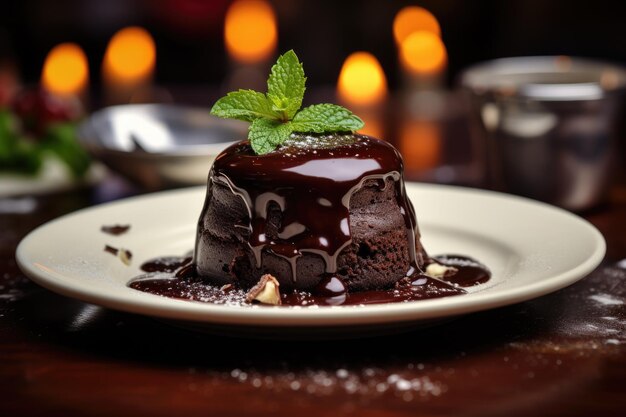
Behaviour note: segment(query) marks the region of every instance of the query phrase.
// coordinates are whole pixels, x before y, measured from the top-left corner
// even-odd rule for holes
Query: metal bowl
[[[493,188],[538,199],[575,211],[589,209],[602,201],[612,178],[612,166],[617,133],[616,124],[620,117],[626,89],[626,69],[615,64],[579,58],[548,56],[544,57],[524,57],[500,59],[479,64],[464,71],[461,77],[461,84],[470,94],[474,124],[477,140],[483,146],[484,164],[489,182]]]
[[[208,109],[173,105],[145,104],[143,105],[122,105],[109,107],[93,113],[79,128],[79,140],[92,155],[103,162],[110,168],[131,180],[150,189],[159,189],[178,186],[205,184],[209,170],[214,159],[222,150],[233,143],[246,137],[246,123],[221,119],[211,116]]]

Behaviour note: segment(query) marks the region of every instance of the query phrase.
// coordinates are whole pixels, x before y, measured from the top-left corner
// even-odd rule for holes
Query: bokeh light
[[[63,43],[54,47],[48,54],[45,60],[42,72],[42,77],[41,81],[44,88],[51,93],[61,95],[70,95],[80,93],[87,85],[89,77],[89,73],[87,59],[84,52],[77,44],[71,43]]]
[[[226,15],[224,33],[226,48],[232,58],[240,62],[251,63],[257,62],[269,57],[276,48],[277,38],[277,24],[275,14],[268,2],[261,0],[236,0],[229,8]]]
[[[439,72],[447,65],[447,52],[444,44],[439,36],[427,31],[412,32],[400,45],[400,58],[405,68],[414,73],[419,74],[431,74]]]
[[[111,39],[106,50],[104,60],[104,69],[106,74],[120,81],[133,82],[144,79],[149,78],[154,70],[156,59],[156,47],[153,39],[149,32],[142,28],[138,27],[127,27],[117,32]]]
[[[371,54],[367,52],[355,52],[346,59],[341,70],[338,81],[338,93],[341,100],[348,103],[359,105],[366,105],[378,103],[384,99],[387,93],[387,83],[385,74],[378,60]]]
[[[396,15],[393,25],[394,38],[398,44],[402,43],[405,39],[413,33],[420,31],[427,31],[439,36],[441,35],[440,25],[434,15],[424,8],[416,6],[409,6],[400,10]]]
[[[409,171],[419,172],[436,167],[441,163],[442,145],[442,139],[439,125],[431,121],[425,120],[406,120],[401,128],[399,138],[399,149],[403,157],[405,169]]]

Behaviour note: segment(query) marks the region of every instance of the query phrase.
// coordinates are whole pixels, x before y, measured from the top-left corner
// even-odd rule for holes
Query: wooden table
[[[609,203],[584,216],[602,231],[609,245],[605,262],[586,279],[562,291],[525,303],[467,316],[429,329],[376,339],[308,342],[243,340],[187,333],[149,318],[113,311],[59,296],[30,282],[17,268],[13,254],[20,239],[36,226],[65,213],[97,203],[139,192],[118,179],[110,178],[95,189],[35,198],[34,212],[0,215],[0,416],[96,416],[113,415],[152,416],[344,415],[367,416],[624,416],[626,403],[626,262],[616,263],[626,257],[626,187],[615,187]]]

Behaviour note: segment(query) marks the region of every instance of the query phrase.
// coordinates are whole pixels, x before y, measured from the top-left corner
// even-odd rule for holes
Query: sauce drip
[[[297,279],[296,261],[305,252],[317,254],[324,260],[326,274],[337,273],[337,257],[352,241],[349,220],[349,205],[351,196],[367,181],[376,181],[382,189],[388,185],[387,180],[391,179],[396,190],[396,198],[405,222],[412,268],[417,269],[415,239],[417,228],[413,206],[406,196],[402,175],[403,168],[401,156],[395,148],[386,142],[371,137],[349,134],[336,134],[324,136],[294,136],[278,151],[263,155],[256,155],[247,141],[237,143],[222,153],[215,161],[210,175],[211,181],[225,185],[244,201],[249,214],[249,223],[232,225],[249,229],[248,244],[254,255],[257,269],[262,266],[261,256],[264,251],[271,252],[287,260],[291,266],[293,283]],[[282,222],[276,233],[268,233],[269,208],[276,205],[280,209]]]

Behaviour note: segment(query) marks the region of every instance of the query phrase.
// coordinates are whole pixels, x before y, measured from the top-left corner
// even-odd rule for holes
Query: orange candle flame
[[[277,23],[274,11],[267,1],[261,0],[237,0],[228,9],[225,22],[224,32],[226,48],[230,56],[237,61],[245,63],[253,63],[262,61],[272,55],[277,43]]]
[[[149,32],[142,28],[138,27],[127,27],[117,32],[110,40],[105,53],[103,67],[104,75],[114,82],[122,84],[136,84],[150,79],[154,71],[156,60],[156,47],[153,39]]]
[[[355,105],[370,105],[379,103],[387,96],[387,83],[385,74],[378,60],[371,54],[367,52],[355,52],[346,59],[341,70],[338,81],[338,93],[341,100],[347,103]]]
[[[415,6],[409,6],[400,10],[394,19],[393,28],[394,37],[397,43],[400,44],[409,36],[414,32],[423,31],[430,32],[440,37],[441,33],[440,25],[434,15],[424,8]]]
[[[444,44],[440,37],[428,31],[419,31],[411,34],[400,43],[400,58],[404,67],[412,73],[425,75],[439,73],[444,69],[447,63],[447,52]]]
[[[54,94],[66,96],[71,95],[77,95],[83,92],[87,85],[89,77],[89,73],[87,59],[84,52],[77,44],[71,43],[63,43],[56,46],[48,53],[43,66],[41,81],[44,89]]]

